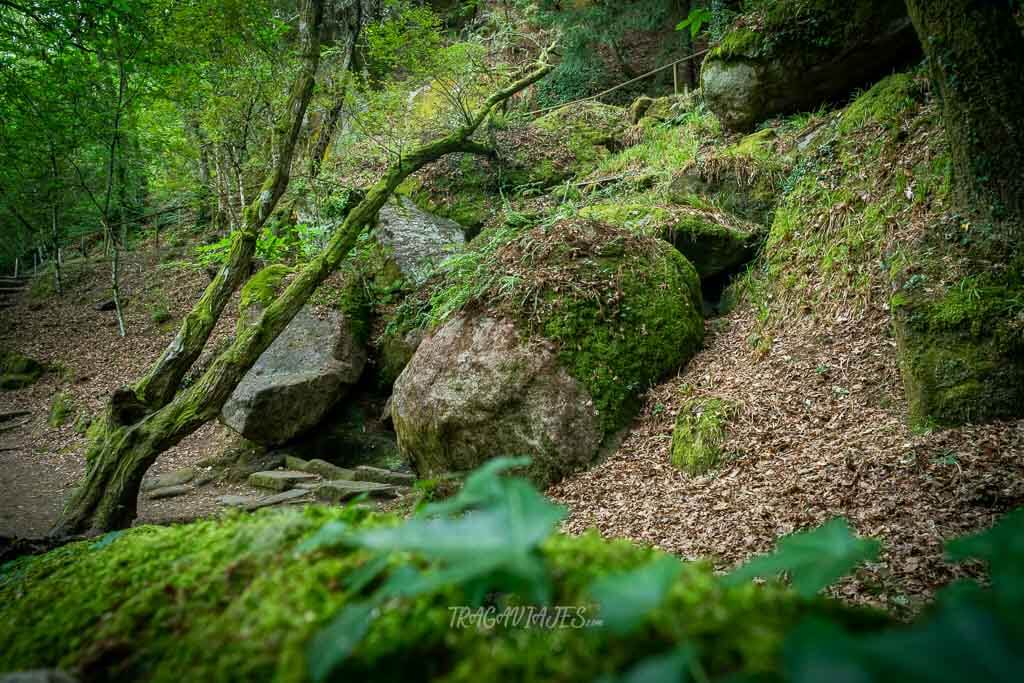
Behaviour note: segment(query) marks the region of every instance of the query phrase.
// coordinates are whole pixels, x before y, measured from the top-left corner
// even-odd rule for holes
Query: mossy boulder
[[[701,81],[704,100],[728,129],[749,131],[757,123],[775,115],[811,109],[823,103],[839,99],[854,89],[919,56],[920,46],[903,3],[886,0],[776,0],[753,3],[753,9],[739,19],[703,63]]]
[[[1024,280],[1018,271],[1009,275],[995,276],[986,275],[967,278],[938,296],[912,290],[899,292],[893,297],[892,306],[897,345],[912,424],[949,426],[1024,416]]]
[[[432,305],[448,310],[456,300],[455,314],[426,337],[395,385],[391,412],[401,448],[423,476],[472,468],[494,456],[529,454],[535,458],[531,476],[540,483],[553,482],[569,471],[592,462],[604,438],[624,426],[635,411],[638,394],[658,378],[681,365],[695,353],[703,337],[700,286],[694,266],[664,241],[594,221],[575,219],[525,230],[509,238],[478,265],[439,285],[430,298]]]
[[[341,300],[334,306],[323,306],[314,301],[303,307],[245,375],[222,408],[220,421],[248,440],[267,446],[282,444],[316,425],[341,397],[360,379],[367,360],[365,321],[354,318],[341,309]],[[281,266],[270,266],[251,278],[242,291],[239,326],[244,326],[261,315],[266,305],[284,285],[289,271]]]
[[[375,586],[356,588],[352,581],[370,558],[366,551],[332,544],[304,547],[317,533],[339,527],[360,530],[398,523],[398,519],[334,507],[311,506],[232,514],[221,520],[162,527],[144,526],[66,545],[43,555],[18,559],[0,568],[0,672],[59,666],[84,681],[277,681],[285,683],[311,680],[310,652],[323,654],[328,645],[314,639],[343,608],[367,597]],[[471,595],[451,584],[414,598],[393,598],[368,622],[366,634],[330,680],[505,681],[591,681],[621,671],[649,656],[686,644],[700,652],[701,670],[714,678],[741,673],[770,675],[780,673],[782,645],[788,632],[808,617],[853,615],[822,600],[806,601],[774,585],[724,587],[706,563],[683,563],[664,600],[633,635],[619,635],[603,628],[451,628],[452,607],[471,603]],[[582,606],[589,618],[595,616],[588,588],[597,578],[634,569],[664,555],[657,551],[589,534],[579,537],[552,535],[540,546],[545,568],[553,580],[552,605]],[[423,562],[395,555],[386,569],[423,568]]]
[[[23,354],[13,351],[0,349],[0,390],[13,390],[25,388],[35,383],[42,375],[45,367],[37,361]]]
[[[422,279],[431,268],[464,245],[465,237],[463,227],[455,221],[434,215],[421,209],[407,197],[400,195],[392,198],[379,212],[377,223],[372,230],[373,237],[386,251],[403,277],[416,281]]]
[[[686,206],[659,205],[652,202],[640,200],[607,202],[584,208],[579,212],[582,217],[603,221],[638,234],[653,236],[671,243],[690,261],[701,278],[711,277],[730,270],[750,260],[763,236],[764,230],[748,222],[709,206],[698,208]]]
[[[671,461],[676,467],[690,475],[702,475],[713,469],[720,463],[722,456],[722,446],[725,439],[727,423],[735,413],[737,407],[731,402],[716,398],[704,398],[686,401],[678,414],[672,436]]]

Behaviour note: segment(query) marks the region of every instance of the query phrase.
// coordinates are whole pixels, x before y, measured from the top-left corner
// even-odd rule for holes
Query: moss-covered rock
[[[763,236],[763,229],[709,206],[705,208],[659,205],[651,199],[638,198],[638,201],[614,201],[589,206],[580,211],[581,216],[603,221],[638,234],[656,237],[672,244],[691,262],[701,278],[713,276],[729,270],[750,260]]]
[[[44,371],[43,365],[34,359],[14,351],[0,349],[0,390],[13,390],[25,388],[35,383],[42,375]]]
[[[722,446],[725,439],[727,423],[736,411],[736,407],[733,403],[717,398],[705,398],[686,401],[678,414],[672,436],[671,462],[678,468],[690,475],[702,475],[713,469],[720,463],[722,455]]]
[[[856,87],[894,67],[907,63],[919,54],[919,43],[903,4],[886,0],[763,0],[754,3],[750,13],[743,15],[704,61],[701,76],[703,99],[729,129],[749,130],[758,122],[777,114],[806,110],[842,97]]]
[[[493,251],[469,253],[466,267],[438,284],[429,297],[429,307],[460,314],[425,339],[395,386],[392,414],[400,445],[426,476],[450,469],[469,469],[496,455],[529,453],[535,457],[534,479],[547,483],[592,460],[602,439],[625,425],[635,409],[638,393],[665,373],[678,367],[695,353],[703,337],[700,286],[696,270],[682,255],[663,241],[598,222],[573,219],[512,234]]]
[[[1024,278],[1019,268],[1007,274],[968,277],[938,296],[915,290],[898,292],[892,299],[894,326],[911,421],[920,426],[936,425],[951,426],[965,423],[1024,416]]]
[[[775,129],[768,128],[742,138],[738,143],[724,147],[714,147],[700,155],[682,168],[674,177],[668,191],[669,198],[676,203],[692,205],[694,196],[712,199],[714,204],[747,220],[767,225],[771,223],[771,214],[781,195],[782,183],[792,169],[790,154],[783,148]]]
[[[0,568],[0,670],[10,671],[59,666],[86,681],[309,681],[308,651],[316,636],[342,608],[366,596],[373,587],[351,590],[349,580],[368,560],[367,552],[339,546],[304,551],[301,545],[329,523],[365,527],[396,524],[391,517],[362,517],[362,512],[322,506],[232,515],[223,520],[164,527],[145,526],[67,545],[41,556],[24,557]],[[367,633],[336,673],[337,680],[494,681],[591,681],[682,643],[697,647],[703,671],[714,677],[740,672],[770,674],[780,671],[783,638],[803,618],[841,612],[823,602],[802,600],[774,586],[724,588],[705,563],[685,563],[663,603],[634,635],[620,636],[601,628],[451,628],[451,607],[468,604],[470,597],[452,585],[418,597],[390,600],[367,625]],[[584,607],[594,617],[587,587],[598,577],[639,567],[660,555],[655,551],[589,534],[580,537],[552,536],[542,546],[545,568],[555,582],[550,604]],[[411,560],[394,556],[391,570]]]

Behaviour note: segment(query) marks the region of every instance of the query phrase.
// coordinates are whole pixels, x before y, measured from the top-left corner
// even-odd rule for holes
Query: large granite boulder
[[[680,253],[661,240],[594,221],[573,219],[508,236],[508,232],[485,232],[473,244],[467,258],[479,250],[488,260],[487,267],[462,272],[439,284],[431,303],[447,311],[454,304],[444,297],[469,290],[479,293],[425,337],[395,384],[390,410],[400,449],[422,477],[471,468],[498,455],[528,455],[534,458],[530,476],[543,486],[593,461],[606,438],[620,430],[633,416],[643,389],[693,356],[703,337],[700,286],[695,269]]]
[[[392,414],[401,450],[408,455],[421,475],[472,469],[487,459],[501,455],[532,455],[532,477],[544,481],[553,480],[557,475],[588,463],[600,445],[602,434],[591,397],[584,386],[559,365],[556,347],[549,342],[523,339],[513,322],[485,317],[474,319],[459,314],[426,339],[396,383],[392,401]]]
[[[415,282],[421,279],[430,268],[466,243],[462,226],[452,220],[437,216],[420,209],[409,197],[397,196],[380,209],[373,235],[390,256],[403,276]]]
[[[344,314],[337,310],[308,306],[302,309],[244,377],[222,409],[221,419],[223,423],[249,440],[265,445],[281,444],[313,427],[360,377],[367,360],[366,349]],[[249,307],[243,315],[255,315],[257,309]]]
[[[704,61],[701,76],[704,101],[728,129],[749,131],[759,122],[775,115],[812,109],[823,103],[843,97],[852,90],[919,56],[920,47],[904,3],[891,0],[830,0],[808,4],[803,0],[780,0],[762,6],[739,20]]]

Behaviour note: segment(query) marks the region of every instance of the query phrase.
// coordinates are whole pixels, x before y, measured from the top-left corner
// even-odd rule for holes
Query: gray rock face
[[[704,101],[728,129],[748,131],[759,122],[776,115],[812,109],[825,102],[835,100],[895,67],[908,63],[920,54],[919,43],[903,4],[884,0],[864,0],[854,3],[844,1],[823,4],[810,10],[800,10],[796,3],[791,3],[791,17],[778,26],[766,26],[756,29],[772,40],[757,37],[732,41],[728,34],[721,44],[732,45],[731,51],[714,50],[702,66],[701,84]],[[811,25],[820,44],[808,45],[808,37],[800,32]]]
[[[544,341],[526,341],[510,321],[481,317],[470,319],[461,313],[426,338],[396,383],[392,400],[392,416],[401,452],[411,460],[421,477],[452,471],[469,470],[494,457],[505,455],[529,455],[534,459],[529,475],[541,485],[555,481],[566,473],[591,462],[601,442],[601,429],[589,392],[559,365],[554,348]]]
[[[248,439],[263,445],[279,445],[317,424],[349,387],[357,382],[366,363],[367,355],[365,347],[356,340],[343,314],[332,310],[320,315],[307,306],[300,311],[284,331],[263,354],[238,386],[222,409],[221,422]]]
[[[378,223],[372,234],[382,246],[388,248],[397,266],[403,275],[417,281],[427,269],[466,243],[462,226],[451,220],[433,215],[417,207],[408,197],[397,196],[382,207],[378,215]]]

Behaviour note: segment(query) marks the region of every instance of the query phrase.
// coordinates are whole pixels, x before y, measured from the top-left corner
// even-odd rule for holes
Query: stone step
[[[193,490],[193,487],[186,485],[171,485],[150,490],[147,495],[147,499],[154,500],[169,498],[184,495]]]
[[[415,483],[416,479],[415,475],[411,474],[398,472],[376,467],[363,465],[355,468],[354,479],[358,481],[363,481],[376,482],[400,486],[411,486]]]
[[[354,479],[355,470],[340,467],[321,459],[309,460],[303,470],[303,471],[316,474],[327,480],[331,481],[335,480]]]
[[[332,503],[340,503],[351,499],[365,493],[374,498],[393,498],[399,495],[398,489],[394,486],[372,482],[360,482],[348,480],[336,480],[322,483],[315,489],[315,495],[319,500]]]
[[[186,484],[192,481],[196,475],[196,471],[192,468],[184,468],[146,478],[143,482],[141,487],[142,491],[149,491],[162,488]]]
[[[243,507],[248,511],[251,511],[266,507],[283,504],[295,504],[305,502],[312,502],[312,497],[311,492],[301,489],[292,489],[271,495],[259,498]]]
[[[316,479],[317,475],[310,473],[291,470],[273,470],[267,471],[255,472],[249,476],[248,481],[249,485],[259,488],[263,488],[278,491],[285,491],[292,488],[299,482]]]

